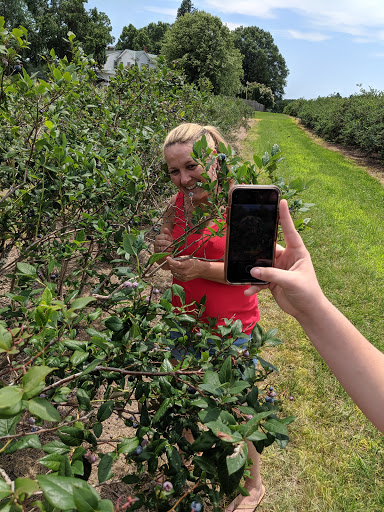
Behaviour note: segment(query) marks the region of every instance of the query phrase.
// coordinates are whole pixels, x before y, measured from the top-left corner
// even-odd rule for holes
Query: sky
[[[270,32],[289,70],[284,98],[291,99],[302,98],[309,99],[338,93],[344,96],[359,93],[362,88],[384,91],[384,0],[196,0],[192,2],[195,8],[219,17],[231,31],[239,26],[256,26],[266,31]],[[118,40],[124,26],[132,23],[137,29],[154,22],[163,21],[171,24],[175,21],[177,10],[181,4],[180,0],[89,0],[85,6],[88,10],[95,7],[109,16],[113,28],[112,35]]]

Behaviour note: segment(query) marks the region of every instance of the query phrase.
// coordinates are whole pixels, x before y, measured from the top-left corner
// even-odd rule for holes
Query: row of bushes
[[[372,89],[368,90],[361,89],[360,93],[352,95],[347,98],[342,97],[338,94],[309,100],[300,99],[289,102],[284,109],[284,113],[301,119],[302,123],[324,139],[334,142],[356,147],[370,155],[377,154],[384,160],[384,92]]]

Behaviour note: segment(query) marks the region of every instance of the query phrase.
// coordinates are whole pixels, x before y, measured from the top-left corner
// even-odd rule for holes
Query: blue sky
[[[271,33],[290,71],[285,90],[285,98],[313,98],[338,93],[345,97],[360,91],[360,83],[364,89],[384,90],[384,0],[194,0],[194,7],[219,17],[232,30],[238,26],[256,26]],[[182,0],[87,0],[86,9],[95,7],[109,16],[113,27],[113,35],[118,39],[124,25],[133,24],[137,29],[157,21],[173,23]]]

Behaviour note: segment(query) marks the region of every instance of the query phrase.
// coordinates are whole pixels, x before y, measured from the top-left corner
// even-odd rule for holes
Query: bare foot
[[[240,495],[235,498],[230,504],[226,511],[227,512],[234,512],[238,511],[247,512],[253,512],[257,507],[261,501],[265,493],[265,488],[262,484],[261,487],[257,488],[247,489],[250,494],[249,496],[244,496]]]

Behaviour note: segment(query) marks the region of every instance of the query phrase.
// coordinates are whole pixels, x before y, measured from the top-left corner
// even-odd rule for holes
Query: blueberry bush
[[[284,113],[300,118],[303,124],[314,131],[318,135],[327,140],[352,146],[370,155],[376,154],[384,160],[383,142],[384,116],[384,92],[373,89],[366,90],[361,88],[359,93],[351,95],[346,98],[336,94],[326,97],[309,100],[300,99],[291,101],[284,107]]]
[[[234,103],[184,83],[183,77],[160,63],[158,69],[119,68],[109,87],[98,86],[93,62],[76,44],[74,33],[67,36],[73,51],[67,58],[57,59],[53,50],[46,60],[46,79],[29,74],[18,60],[28,51],[27,32],[22,27],[7,31],[0,17],[0,283],[4,293],[0,306],[0,451],[2,455],[34,453],[38,463],[35,476],[12,479],[0,466],[0,509],[6,511],[114,511],[147,509],[159,511],[220,510],[223,496],[245,491],[241,485],[249,470],[246,441],[252,441],[260,453],[275,441],[282,449],[287,445],[289,417],[284,417],[283,402],[266,383],[269,374],[278,369],[261,357],[263,348],[280,345],[275,328],[265,332],[258,324],[245,351],[232,344],[242,333],[241,321],[229,322],[216,329],[200,320],[205,302],[199,303],[196,315],[191,315],[181,287],[174,285],[160,292],[153,283],[161,255],[152,254],[152,246],[171,188],[161,163],[159,148],[167,130],[183,121],[213,122],[223,129],[245,120],[249,112],[240,100]],[[227,198],[229,181],[257,183],[261,175],[281,187],[283,197],[288,199],[298,229],[303,229],[310,221],[302,216],[311,206],[302,202],[298,194],[308,185],[299,179],[288,184],[275,173],[282,154],[277,146],[251,162],[241,162],[228,146],[221,145],[219,154],[209,149],[204,138],[194,145],[194,158],[207,169],[214,159],[219,159],[222,192],[212,195],[210,208],[196,211],[196,229],[209,218],[219,219]],[[116,466],[126,468],[118,480],[129,486],[130,494],[114,502],[103,497],[103,486],[116,479]],[[130,434],[107,435],[108,424],[117,417]],[[186,355],[177,363],[171,361],[171,349],[174,343],[186,347]],[[175,312],[170,301],[177,294],[183,306]],[[200,360],[189,350],[191,346],[200,353]],[[193,435],[192,443],[184,435],[188,429]],[[180,241],[176,241],[172,253],[177,254]],[[252,360],[257,356],[259,363],[256,370]],[[214,182],[202,186],[215,190]]]

